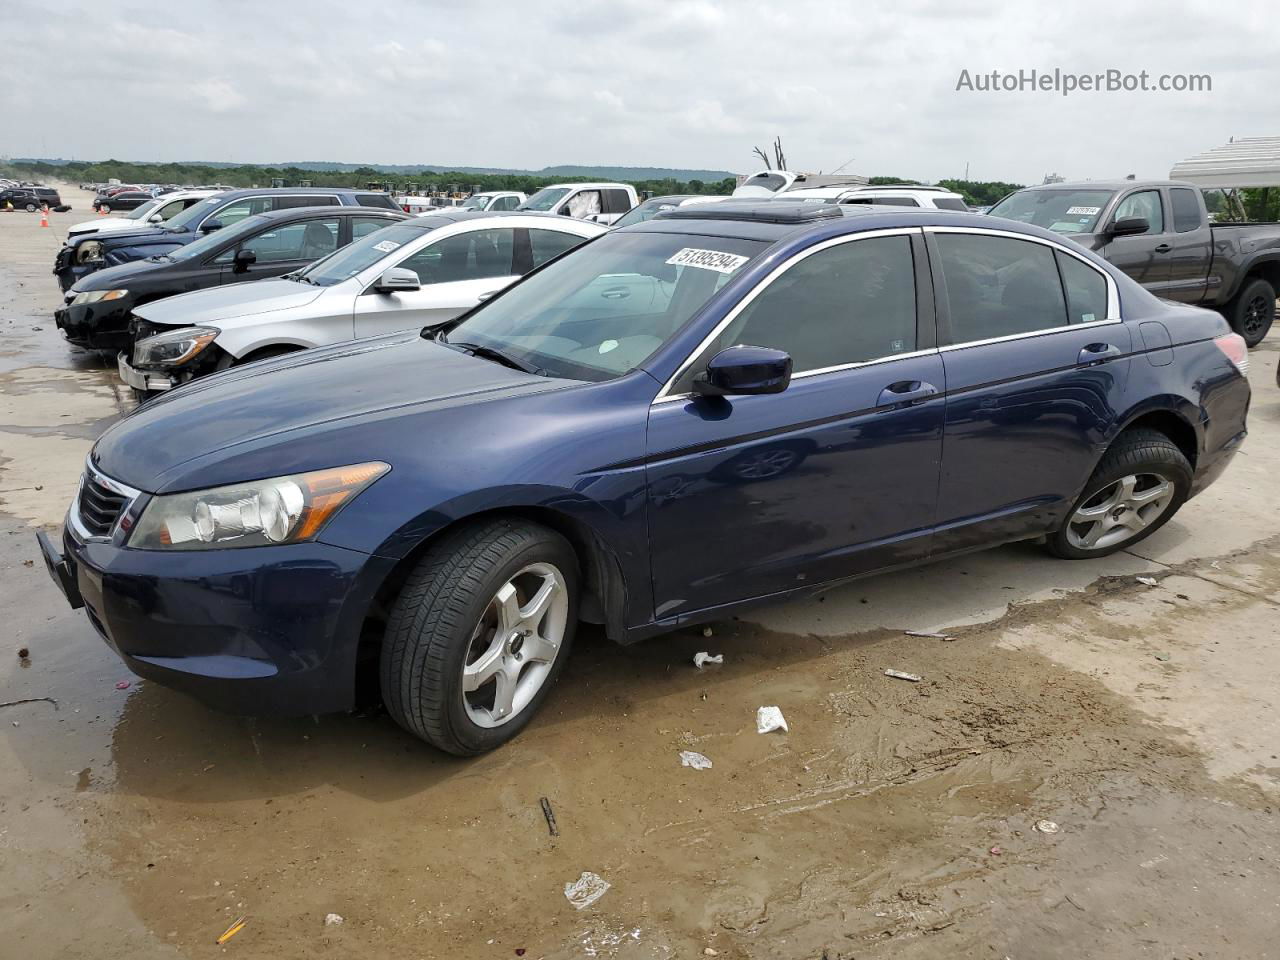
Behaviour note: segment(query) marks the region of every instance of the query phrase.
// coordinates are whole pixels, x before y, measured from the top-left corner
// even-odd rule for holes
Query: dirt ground
[[[0,653],[0,700],[54,698],[0,709],[0,955],[27,958],[552,958],[1011,958],[1275,958],[1280,896],[1280,704],[1277,611],[1280,606],[1280,395],[1274,383],[1280,333],[1253,352],[1251,438],[1225,477],[1137,550],[1094,563],[1062,563],[1025,544],[840,587],[821,597],[623,649],[587,632],[546,711],[513,745],[475,760],[444,758],[375,714],[289,721],[228,718],[129,674],[46,579],[32,533],[59,525],[91,440],[129,405],[104,359],[66,346],[50,319],[59,295],[49,269],[66,225],[86,218],[87,195],[65,192],[76,210],[41,230],[38,215],[0,215],[0,614],[8,626]],[[575,911],[562,889],[588,870],[612,884],[595,905]],[[757,734],[758,706],[779,705],[791,731]],[[709,771],[681,767],[678,752],[696,749],[714,762]],[[699,649],[724,654],[724,666],[696,670],[690,660]],[[223,947],[213,941],[240,915],[247,925]],[[550,836],[539,799],[552,805],[560,835]],[[906,630],[946,630],[954,640],[905,636]],[[884,676],[886,667],[923,675],[918,684]]]

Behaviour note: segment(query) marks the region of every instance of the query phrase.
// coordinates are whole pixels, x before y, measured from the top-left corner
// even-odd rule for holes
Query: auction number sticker
[[[1090,216],[1098,214],[1102,208],[1095,206],[1072,206],[1067,211],[1067,215],[1086,215]]]
[[[692,248],[683,248],[666,261],[667,265],[688,266],[711,270],[724,274],[731,274],[750,258],[712,250]]]
[[[386,253],[390,253],[399,247],[401,245],[395,241],[385,240],[374,245],[373,249]]]

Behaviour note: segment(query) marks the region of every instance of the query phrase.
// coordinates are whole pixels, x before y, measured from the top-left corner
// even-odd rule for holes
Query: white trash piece
[[[921,682],[922,676],[892,669],[886,669],[883,674],[888,677],[900,679],[912,682]]]
[[[757,712],[757,727],[758,733],[763,734],[778,730],[789,732],[789,727],[779,707],[775,706],[760,706]]]
[[[1137,576],[1135,579],[1140,583],[1150,587],[1154,587],[1158,585],[1158,582],[1155,578],[1147,576]]]
[[[595,903],[607,892],[611,885],[600,876],[590,871],[584,871],[576,882],[565,884],[564,895],[577,910],[581,910]]]
[[[680,751],[679,755],[682,766],[688,767],[698,770],[702,770],[711,769],[713,765],[711,760],[704,755],[700,753],[692,751]]]
[[[723,664],[724,658],[722,654],[712,655],[705,651],[696,652],[693,658],[693,663],[698,669],[702,669],[706,664]]]
[[[336,913],[328,913],[325,918],[324,922],[326,926],[331,926],[342,925],[344,922],[344,918],[340,915]]]

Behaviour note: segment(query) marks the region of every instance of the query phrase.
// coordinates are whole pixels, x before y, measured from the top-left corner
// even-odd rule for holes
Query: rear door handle
[[[938,394],[938,389],[932,384],[927,382],[903,380],[893,383],[885,387],[880,393],[877,403],[878,408],[897,408],[921,404]]]
[[[1080,352],[1078,356],[1077,364],[1083,366],[1096,365],[1120,357],[1123,353],[1117,346],[1107,343],[1093,343],[1085,346]]]
[[[1169,252],[1172,248],[1170,244],[1166,243],[1161,243],[1154,248],[1154,252],[1159,253],[1165,253]]]

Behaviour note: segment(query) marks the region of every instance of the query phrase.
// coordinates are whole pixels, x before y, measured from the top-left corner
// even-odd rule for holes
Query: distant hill
[[[402,174],[437,173],[520,175],[543,177],[584,177],[601,180],[615,180],[628,182],[670,179],[682,182],[696,179],[706,182],[716,182],[736,175],[728,171],[667,168],[561,165],[545,167],[539,170],[508,168],[419,164],[410,165],[345,163],[314,161],[250,164],[215,161],[179,161],[180,165],[200,166],[217,169],[226,169],[244,166],[253,166],[275,169],[294,169],[318,172],[349,172],[364,170]],[[61,158],[12,158],[16,163],[43,163],[59,166],[72,162]],[[150,161],[132,161],[141,163]]]

